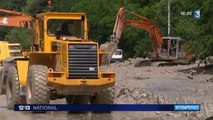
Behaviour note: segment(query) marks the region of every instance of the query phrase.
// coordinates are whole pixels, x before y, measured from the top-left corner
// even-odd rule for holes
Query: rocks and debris
[[[201,104],[201,112],[188,112],[186,117],[186,112],[137,112],[119,112],[113,112],[112,115],[113,117],[110,119],[134,119],[139,119],[143,116],[142,120],[145,118],[147,120],[153,119],[154,120],[158,119],[169,120],[178,119],[185,120],[203,120],[208,117],[213,116],[213,105],[212,101],[213,97],[213,84],[209,84],[206,82],[213,82],[213,72],[212,68],[200,67],[198,69],[196,65],[186,65],[163,67],[155,67],[151,66],[141,67],[134,67],[135,59],[128,59],[127,61],[114,63],[110,64],[110,66],[100,66],[106,69],[113,69],[116,73],[116,80],[117,80],[115,88],[116,90],[115,103],[118,104],[183,104],[187,98],[187,103],[194,103]],[[71,116],[66,113],[59,113],[56,119],[52,117],[51,118],[52,114],[48,113],[44,115],[38,117],[44,118],[48,120],[66,120],[72,118],[76,115]],[[5,116],[9,116],[11,112],[6,110],[6,108],[0,108],[7,112],[0,113],[0,119],[4,120],[4,116],[2,119],[1,115]],[[106,117],[100,114],[96,114],[96,119],[103,119]],[[6,98],[2,99],[0,96],[0,104],[6,104]],[[54,100],[53,104],[64,103],[65,105],[65,101],[63,98],[64,102],[58,99],[58,103]],[[204,109],[204,100],[205,100],[207,112],[207,117]],[[25,119],[26,117],[25,113],[23,116],[20,112],[15,112],[22,115]],[[74,117],[77,119],[81,119],[84,117],[80,116],[81,117]],[[33,115],[29,114],[28,117]],[[52,113],[55,114],[55,112]],[[142,58],[137,58],[138,59]]]
[[[213,82],[213,77],[209,78],[207,78],[206,81],[209,82]]]
[[[171,112],[165,114],[168,116],[171,116],[175,118],[179,117],[180,116],[182,115],[175,113],[177,114],[173,113],[169,113]]]
[[[196,72],[198,71],[192,70],[190,71],[190,75],[194,75],[198,73]]]
[[[135,76],[134,79],[141,80],[146,80],[150,78],[151,77],[139,76]]]
[[[120,102],[123,103],[128,102],[126,103],[136,104],[134,103],[138,104],[143,103],[149,102],[147,101],[152,102],[150,101],[148,101],[152,99],[153,103],[156,103],[157,102],[157,98],[154,98],[154,96],[151,96],[151,93],[149,93],[145,91],[144,91],[140,88],[137,87],[133,89],[132,90],[127,88],[122,88],[116,98],[118,102],[117,104],[120,104]],[[147,100],[145,100],[146,98]]]
[[[192,70],[189,71],[189,74],[187,74],[187,78],[192,79],[194,79],[195,75],[197,75],[197,71],[192,69]]]
[[[209,98],[213,98],[213,94],[209,94],[209,90],[212,89],[212,84],[208,84],[208,88],[204,81],[205,79],[208,83],[213,81],[212,73],[209,69],[201,68],[197,69],[195,65],[183,65],[164,67],[156,67],[150,66],[138,67],[134,67],[134,63],[136,62],[136,59],[129,59],[121,64],[120,68],[112,68],[117,71],[121,72],[118,80],[119,84],[117,84],[120,88],[118,94],[116,98],[116,104],[147,104],[145,103],[153,104],[175,104],[177,103],[182,104],[186,102],[191,103],[199,98],[202,100],[203,98],[207,99],[205,96],[208,94],[208,100],[210,100]],[[171,112],[167,112],[164,116],[159,118],[165,118],[165,116],[176,119],[182,118],[187,119],[196,120],[199,118],[205,117],[204,113],[186,112],[182,113],[182,112],[175,113]],[[163,112],[155,112],[155,115],[161,116]],[[121,79],[121,75],[125,74],[125,79]],[[123,73],[120,69],[125,69]],[[129,73],[124,73],[126,70]],[[207,88],[207,91],[202,88]],[[155,91],[150,92],[150,89]],[[141,60],[138,57],[137,60]],[[191,82],[190,79],[194,79]],[[122,88],[121,86],[126,86]],[[197,97],[192,97],[195,95]],[[200,101],[196,103],[201,103]]]
[[[189,74],[188,73],[187,78],[192,79],[194,79],[194,76]]]

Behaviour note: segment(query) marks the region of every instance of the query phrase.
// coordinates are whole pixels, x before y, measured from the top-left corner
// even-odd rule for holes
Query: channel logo
[[[200,19],[200,10],[198,9],[197,8],[194,12],[194,18],[196,19]]]
[[[177,111],[200,111],[200,105],[198,104],[177,104],[179,105],[174,105],[174,110]]]

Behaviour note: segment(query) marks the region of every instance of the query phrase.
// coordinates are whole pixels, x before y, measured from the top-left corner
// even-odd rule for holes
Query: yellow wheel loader
[[[6,83],[7,75],[10,61],[9,63],[9,61],[16,59],[23,59],[24,57],[22,53],[22,50],[20,44],[16,43],[10,43],[6,41],[0,41],[0,95],[6,93]]]
[[[20,103],[35,104],[49,104],[50,100],[65,98],[68,104],[114,104],[114,95],[115,73],[110,70],[101,70],[100,68],[102,57],[105,53],[100,51],[99,43],[88,40],[88,35],[87,18],[85,13],[75,13],[53,12],[47,12],[39,14],[34,18],[23,13],[5,10],[3,11],[14,15],[10,21],[11,16],[5,17],[9,22],[5,26],[25,27],[32,30],[34,35],[33,44],[29,51],[26,59],[18,59],[13,60],[14,65],[9,68],[9,75],[6,87],[8,108],[13,109],[14,104]],[[9,24],[12,19],[20,23],[18,24]]]

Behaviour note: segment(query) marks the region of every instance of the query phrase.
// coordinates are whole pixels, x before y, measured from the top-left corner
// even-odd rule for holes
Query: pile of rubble
[[[116,100],[115,100],[117,104],[138,104],[153,103],[153,104],[158,103],[158,101],[156,97],[154,97],[154,94],[146,92],[147,91],[143,91],[141,88],[135,87],[137,88],[134,88],[130,89],[132,88],[123,87],[123,88],[119,90],[119,92],[116,96]]]

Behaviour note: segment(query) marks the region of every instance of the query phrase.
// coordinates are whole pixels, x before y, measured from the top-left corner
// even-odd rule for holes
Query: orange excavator
[[[147,18],[143,16],[137,14],[133,12],[130,12],[124,8],[120,8],[119,13],[118,11],[117,16],[110,42],[107,42],[101,45],[102,50],[106,52],[109,52],[108,56],[105,56],[105,59],[111,60],[111,56],[113,52],[117,50],[117,47],[121,37],[123,31],[125,26],[129,26],[137,28],[143,29],[149,32],[152,43],[152,47],[154,51],[154,52],[148,54],[147,57],[150,59],[142,60],[136,62],[135,67],[146,65],[148,64],[146,63],[151,63],[157,61],[163,61],[170,64],[184,64],[186,60],[190,58],[190,57],[186,55],[186,49],[184,46],[184,40],[179,37],[163,37],[161,32],[160,30],[155,23],[152,22]],[[128,12],[132,15],[138,18],[138,20],[130,20],[126,19],[125,14],[127,12]],[[145,63],[147,64],[142,64]]]
[[[15,27],[26,27],[30,29],[32,27],[30,26],[29,26],[31,21],[32,21],[33,18],[30,16],[21,12],[13,11],[2,9],[0,9],[0,13],[12,14],[10,15],[12,16],[8,16],[8,15],[5,17],[0,17],[0,26],[4,26]]]
[[[14,27],[18,27],[32,29],[32,31],[35,27],[36,29],[35,21],[36,23],[36,19],[35,19],[31,16],[27,14],[20,12],[8,10],[2,9],[0,9],[0,13],[4,13],[7,14],[7,15],[6,17],[0,17],[0,26]],[[52,0],[47,0],[47,8],[50,9],[52,8]],[[8,16],[9,13],[9,15],[10,15],[12,16]]]
[[[37,40],[40,33],[36,32],[41,28],[39,28],[38,23],[39,21],[33,17],[29,15],[22,12],[15,11],[13,10],[14,11],[4,9],[0,9],[0,13],[3,13],[7,15],[3,17],[0,17],[0,26],[13,27],[26,28],[31,30],[33,34],[33,40],[34,44],[40,44],[36,42],[38,41]],[[46,6],[48,11],[52,9],[52,0],[47,0],[47,6]],[[29,54],[27,53],[29,52],[25,51],[22,53],[26,56]],[[35,47],[31,47],[31,50],[37,49],[37,46],[33,46]]]

